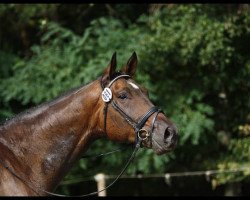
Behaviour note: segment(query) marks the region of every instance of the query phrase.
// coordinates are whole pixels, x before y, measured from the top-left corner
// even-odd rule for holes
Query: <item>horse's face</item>
[[[108,107],[106,114],[107,119],[103,121],[106,123],[106,129],[105,131],[109,139],[122,142],[128,142],[132,143],[135,142],[137,135],[133,127],[133,123],[129,123],[132,121],[136,123],[154,106],[150,100],[146,89],[135,82],[132,78],[135,74],[137,62],[137,57],[135,52],[128,61],[127,65],[123,68],[122,73],[130,76],[129,78],[125,77],[117,78],[109,87],[112,93],[112,99],[107,103]],[[159,112],[160,113],[155,112],[147,119],[140,129],[144,129],[140,133],[145,140],[141,142],[144,147],[151,148],[159,155],[172,150],[176,146],[178,135],[176,127],[163,113]],[[115,71],[116,65],[116,55],[114,54],[109,65],[105,71],[102,78],[102,85],[107,86],[118,75]],[[149,137],[144,137],[147,132],[149,133]],[[131,120],[125,120],[127,115]]]

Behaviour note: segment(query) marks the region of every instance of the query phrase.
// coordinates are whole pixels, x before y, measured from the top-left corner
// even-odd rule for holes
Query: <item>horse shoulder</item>
[[[0,196],[23,196],[34,195],[36,194],[32,194],[32,191],[25,186],[21,181],[16,178],[11,174],[2,166],[0,166]]]

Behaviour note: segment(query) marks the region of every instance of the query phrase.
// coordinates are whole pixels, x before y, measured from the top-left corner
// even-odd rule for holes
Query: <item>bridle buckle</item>
[[[150,135],[149,131],[145,129],[140,129],[137,133],[139,139],[143,141],[147,139],[148,139],[148,138]]]

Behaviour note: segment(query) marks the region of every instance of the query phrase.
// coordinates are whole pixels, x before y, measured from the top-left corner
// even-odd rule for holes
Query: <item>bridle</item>
[[[112,92],[110,88],[113,83],[117,80],[121,78],[130,78],[130,76],[128,75],[119,75],[110,82],[107,87],[104,87],[101,82],[101,85],[103,90],[102,94],[102,98],[105,103],[106,103],[104,109],[104,130],[106,133],[106,123],[108,108],[109,103],[111,103],[112,107],[117,111],[120,113],[120,114],[134,129],[136,136],[135,144],[137,144],[138,140],[141,139],[142,141],[146,140],[150,137],[153,132],[154,126],[155,121],[157,116],[162,110],[155,106],[151,107],[138,121],[138,122],[130,117],[126,112],[121,109],[112,97]],[[157,113],[156,114],[152,122],[151,129],[150,131],[143,129],[144,124],[145,124],[149,117],[155,113]]]
[[[106,133],[106,122],[108,110],[108,106],[110,102],[111,103],[112,107],[121,114],[121,115],[134,129],[136,135],[135,146],[135,147],[131,155],[126,164],[122,170],[112,183],[111,183],[103,189],[99,191],[94,192],[82,195],[73,196],[63,195],[47,191],[41,188],[36,186],[36,187],[32,185],[23,178],[18,175],[4,162],[0,159],[0,164],[2,164],[4,168],[8,170],[13,176],[17,178],[31,189],[36,193],[39,195],[38,191],[45,193],[49,195],[61,197],[83,197],[88,196],[95,195],[107,189],[113,185],[123,174],[127,168],[133,160],[137,152],[141,146],[141,143],[149,138],[153,132],[155,120],[156,120],[158,114],[163,111],[158,108],[154,106],[149,109],[137,122],[134,120],[120,108],[116,102],[112,98],[112,92],[110,88],[113,83],[117,80],[121,78],[130,78],[130,76],[128,75],[119,75],[110,82],[107,87],[104,88],[101,82],[101,85],[103,89],[102,96],[103,101],[105,102],[104,113],[104,129]],[[150,131],[142,128],[150,116],[154,114],[155,112],[156,114],[154,118],[153,118],[151,126]]]

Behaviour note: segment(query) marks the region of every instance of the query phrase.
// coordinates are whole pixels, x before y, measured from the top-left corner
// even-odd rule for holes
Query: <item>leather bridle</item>
[[[156,120],[158,114],[163,111],[158,108],[154,106],[149,109],[138,121],[134,120],[120,108],[116,102],[112,98],[112,92],[110,88],[113,83],[118,79],[123,78],[130,78],[130,76],[128,75],[119,75],[110,82],[107,87],[104,88],[101,83],[101,85],[103,89],[102,96],[105,103],[104,112],[104,129],[106,133],[106,122],[108,110],[108,106],[111,101],[111,103],[112,107],[121,114],[126,121],[133,127],[136,135],[135,146],[134,150],[131,155],[126,164],[122,170],[112,183],[111,183],[103,189],[99,191],[94,192],[82,195],[73,196],[63,195],[47,191],[37,186],[35,186],[18,175],[2,160],[0,158],[0,164],[6,169],[15,177],[21,181],[26,185],[32,190],[39,195],[38,191],[42,192],[49,195],[61,197],[82,197],[95,195],[107,189],[113,185],[122,175],[133,160],[137,152],[141,146],[142,141],[147,140],[153,132],[155,120]],[[143,128],[144,125],[150,116],[155,113],[156,113],[155,117],[153,118],[151,126],[151,130],[149,131]]]
[[[104,129],[106,133],[106,122],[108,109],[108,105],[111,104],[114,109],[119,112],[122,117],[127,121],[127,123],[131,125],[134,129],[136,136],[135,145],[141,138],[141,141],[147,140],[151,135],[153,133],[154,125],[157,116],[162,110],[155,106],[151,107],[142,117],[141,116],[137,122],[128,115],[123,109],[119,107],[115,100],[112,97],[112,92],[110,88],[113,83],[117,80],[121,78],[130,78],[130,76],[128,75],[119,75],[110,82],[107,87],[103,87],[102,82],[101,84],[103,91],[102,95],[105,95],[105,91],[108,91],[107,98],[104,97],[103,100],[105,102],[104,113]],[[150,131],[143,129],[143,127],[147,121],[150,116],[154,114],[155,112],[156,114],[152,122],[151,129]]]

